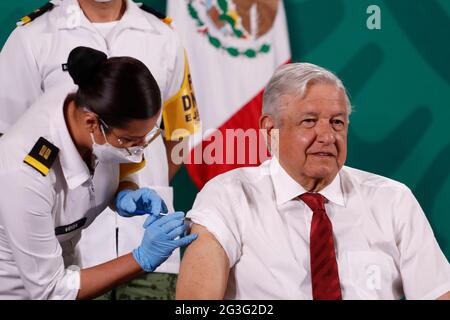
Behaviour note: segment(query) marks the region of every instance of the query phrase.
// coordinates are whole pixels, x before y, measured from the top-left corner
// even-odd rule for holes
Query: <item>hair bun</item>
[[[108,59],[106,54],[100,51],[91,48],[79,46],[72,50],[69,55],[67,65],[68,71],[73,80],[76,85],[81,86],[90,80],[95,73],[98,68],[102,63]]]

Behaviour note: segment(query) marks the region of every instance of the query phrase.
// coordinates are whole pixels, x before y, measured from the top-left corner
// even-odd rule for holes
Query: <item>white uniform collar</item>
[[[64,0],[61,5],[60,15],[58,18],[57,25],[58,29],[67,29],[86,28],[90,30],[96,30],[84,14],[79,5],[78,0]],[[147,17],[146,19],[145,12],[138,7],[138,5],[131,0],[126,0],[126,10],[123,16],[119,21],[119,25],[124,29],[131,28],[142,30],[150,31],[158,33],[157,29]],[[77,22],[75,16],[77,12],[80,13],[79,20],[79,24],[75,23]]]
[[[277,205],[283,204],[299,196],[307,191],[288,174],[283,168],[276,157],[272,157],[270,165],[270,172],[274,187]],[[319,192],[321,194],[331,202],[344,207],[344,196],[341,185],[340,173],[338,173],[333,181],[327,186]]]
[[[50,127],[53,143],[60,149],[59,158],[62,170],[69,189],[75,189],[90,178],[90,171],[77,150],[68,130],[63,111],[65,97],[61,100],[57,100],[58,104],[55,109],[50,121]]]

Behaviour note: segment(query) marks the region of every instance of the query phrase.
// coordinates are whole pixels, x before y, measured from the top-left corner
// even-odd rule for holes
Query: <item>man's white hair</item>
[[[352,109],[347,92],[341,80],[333,73],[319,66],[309,63],[292,63],[281,66],[277,69],[266,87],[263,97],[263,105],[262,110],[263,114],[269,114],[277,116],[281,96],[286,95],[294,95],[299,98],[303,98],[306,92],[308,84],[313,83],[333,84],[344,91],[347,103],[347,116],[351,115]]]

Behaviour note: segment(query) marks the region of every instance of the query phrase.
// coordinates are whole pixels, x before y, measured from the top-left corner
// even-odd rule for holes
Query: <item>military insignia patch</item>
[[[31,22],[40,16],[47,12],[52,10],[53,9],[55,5],[53,3],[49,2],[48,3],[41,7],[35,10],[31,13],[27,15],[20,19],[21,20],[17,22],[17,26],[22,26],[27,24]]]
[[[172,22],[172,18],[163,14],[144,4],[141,4],[140,7],[142,10],[155,16],[163,22],[168,25],[170,25]]]
[[[32,167],[42,174],[43,176],[47,175],[51,167],[56,159],[59,152],[59,149],[44,138],[40,137],[29,154],[25,157],[24,162]]]

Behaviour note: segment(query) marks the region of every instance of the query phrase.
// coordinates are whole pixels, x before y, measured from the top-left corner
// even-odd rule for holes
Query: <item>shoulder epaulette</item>
[[[168,25],[170,25],[172,22],[172,18],[161,13],[154,9],[150,7],[145,4],[141,4],[140,7],[142,10],[155,16],[163,22]]]
[[[47,12],[51,11],[54,7],[55,6],[52,2],[48,2],[48,3],[39,8],[35,10],[29,14],[20,19],[21,20],[17,22],[17,26],[22,26],[27,24],[31,22],[40,16]]]
[[[29,154],[25,157],[24,162],[32,167],[42,174],[43,176],[47,175],[51,167],[55,161],[59,152],[59,148],[58,148],[44,138],[40,137],[34,146]]]

